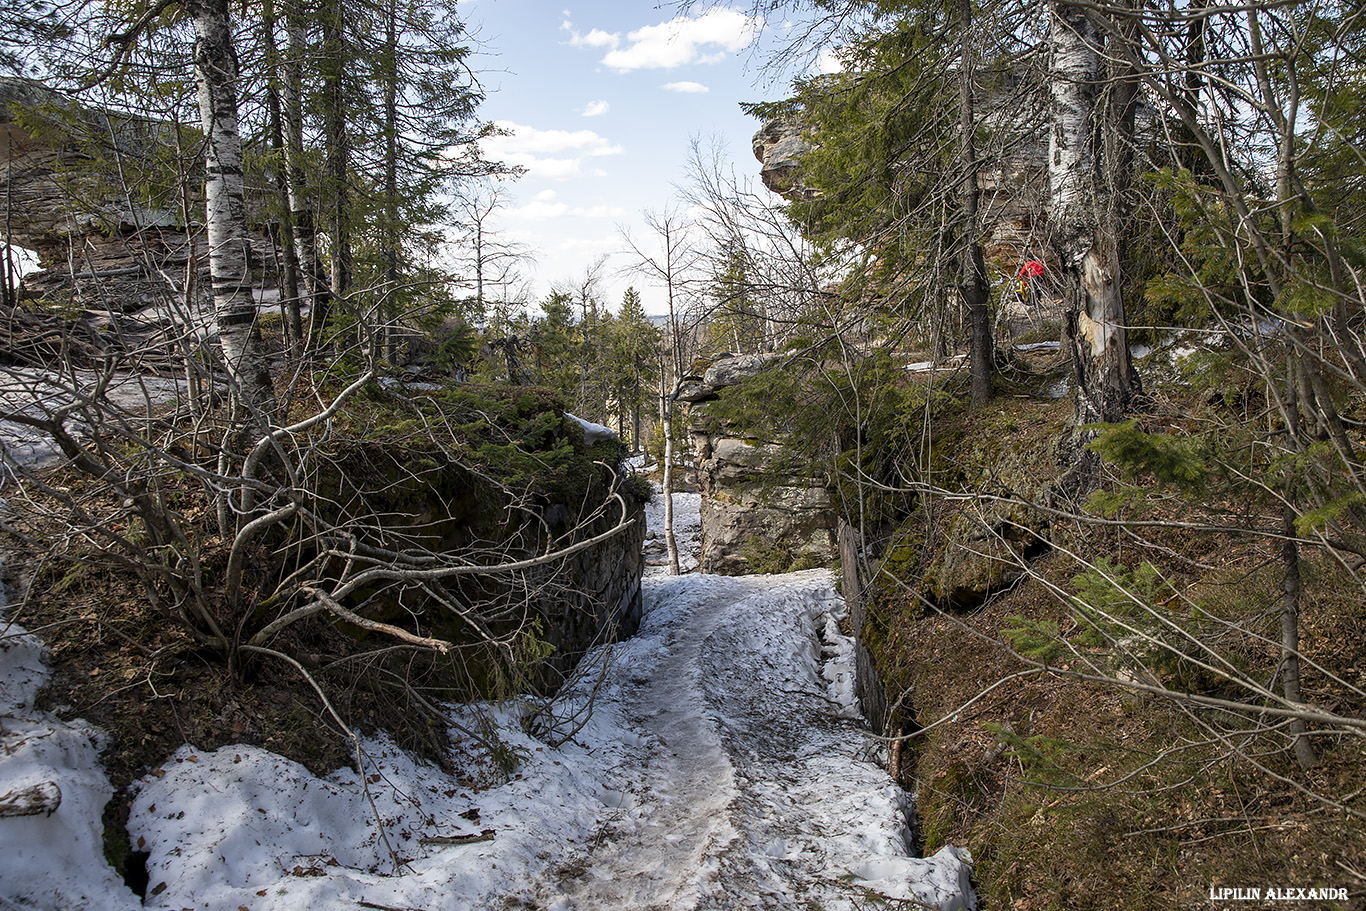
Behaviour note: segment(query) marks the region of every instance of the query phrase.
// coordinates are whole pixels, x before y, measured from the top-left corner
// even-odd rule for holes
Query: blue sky
[[[628,284],[637,286],[650,313],[665,310],[661,293],[642,279],[616,274],[629,263],[621,251],[620,225],[643,237],[640,216],[644,209],[663,210],[675,200],[675,186],[684,180],[691,138],[723,142],[738,173],[756,177],[758,165],[751,152],[751,137],[760,124],[740,111],[738,103],[782,97],[787,86],[760,72],[764,62],[753,50],[765,24],[746,15],[742,6],[698,6],[685,15],[672,6],[594,0],[569,5],[531,0],[470,0],[459,7],[481,50],[475,61],[487,96],[480,117],[499,123],[511,134],[487,144],[486,155],[526,167],[527,175],[505,187],[508,197],[502,224],[503,234],[532,248],[538,262],[532,275],[535,300],[540,300],[554,283],[581,278],[589,265],[601,255],[610,253],[603,296],[614,310]]]

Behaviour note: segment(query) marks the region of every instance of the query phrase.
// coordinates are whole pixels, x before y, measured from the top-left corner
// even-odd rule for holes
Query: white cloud
[[[610,48],[614,50],[619,46],[620,38],[619,33],[609,33],[596,28],[591,30],[585,35],[574,30],[571,23],[565,22],[563,27],[571,32],[570,44],[575,47]]]
[[[566,131],[562,130],[545,130],[508,121],[496,121],[495,125],[508,134],[486,141],[497,144],[498,148],[534,154],[551,154],[559,152],[573,151],[585,156],[599,156],[621,154],[625,149],[591,130]]]
[[[535,201],[509,212],[509,218],[531,221],[545,221],[561,217],[569,211],[569,207],[562,202],[550,203]]]
[[[569,215],[589,219],[620,218],[627,213],[623,207],[604,204],[572,207],[560,200],[558,192],[552,189],[546,189],[539,192],[525,205],[508,210],[507,216],[510,220],[529,221],[546,221]]]
[[[681,16],[662,24],[649,26],[627,33],[629,45],[623,48],[611,44],[612,50],[603,57],[602,64],[620,72],[628,72],[640,69],[667,69],[695,63],[715,63],[743,49],[753,42],[763,24],[763,20],[726,7],[715,7],[695,18]]]
[[[691,81],[669,82],[662,86],[663,89],[673,92],[696,94],[707,93],[710,91],[709,87],[700,83]]]
[[[840,58],[838,49],[827,47],[820,51],[813,67],[815,73],[825,75],[843,72],[844,64]]]
[[[485,157],[525,169],[527,177],[533,179],[564,180],[584,175],[584,162],[591,158],[623,154],[623,147],[590,130],[567,131],[561,130],[544,130],[507,121],[499,121],[495,124],[506,134],[483,140],[481,148]]]
[[[589,117],[599,116],[607,113],[610,108],[609,102],[600,99],[589,102],[582,112],[582,116]]]
[[[569,212],[569,206],[558,199],[558,194],[552,190],[545,190],[536,194],[530,203],[507,211],[507,216],[510,220],[533,221],[545,221],[560,217]]]

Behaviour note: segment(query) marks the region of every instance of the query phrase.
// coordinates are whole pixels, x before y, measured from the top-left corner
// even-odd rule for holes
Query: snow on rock
[[[34,700],[47,675],[42,660],[42,644],[18,624],[0,617],[0,798],[37,788],[48,796],[44,813],[0,818],[0,907],[19,907],[33,911],[61,911],[78,908],[88,911],[124,911],[142,906],[104,859],[101,813],[113,791],[99,761],[104,734],[83,721],[64,722],[50,713],[34,709]]]
[[[585,444],[592,445],[603,441],[617,438],[616,431],[604,425],[588,421],[566,411],[565,416],[581,426],[583,430]]]
[[[826,684],[828,698],[838,709],[840,718],[858,721],[862,716],[855,688],[856,676],[854,639],[840,632],[839,622],[848,614],[842,598],[837,600],[838,609],[823,615],[824,627],[821,632],[823,662],[821,672]]]

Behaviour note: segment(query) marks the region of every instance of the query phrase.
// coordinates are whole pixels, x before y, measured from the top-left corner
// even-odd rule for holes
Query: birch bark
[[[249,237],[246,227],[241,141],[238,128],[236,87],[237,59],[233,48],[227,0],[194,0],[186,5],[195,25],[194,63],[202,125],[206,141],[206,228],[215,315],[220,343],[239,408],[237,419],[247,436],[263,437],[276,410],[275,396],[257,323],[257,309],[252,290]]]
[[[1102,38],[1081,7],[1054,1],[1050,3],[1051,86],[1053,102],[1049,163],[1051,240],[1065,278],[1067,332],[1078,386],[1077,424],[1119,421],[1130,403],[1132,380],[1121,288],[1120,241],[1099,173],[1102,126],[1097,100],[1101,85]]]

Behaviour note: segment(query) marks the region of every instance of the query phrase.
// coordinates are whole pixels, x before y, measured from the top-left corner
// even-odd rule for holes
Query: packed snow
[[[852,643],[838,628],[845,608],[824,569],[778,576],[721,577],[696,574],[645,580],[645,616],[636,637],[595,650],[547,716],[534,700],[451,708],[452,740],[461,755],[462,778],[445,773],[380,739],[363,739],[364,774],[348,767],[321,778],[285,758],[246,744],[203,752],[188,744],[138,783],[128,835],[149,858],[146,908],[272,911],[344,907],[406,909],[541,908],[550,911],[601,909],[856,908],[877,896],[914,900],[949,911],[975,907],[967,851],[949,847],[924,860],[911,856],[909,799],[874,761],[880,747],[859,723],[853,688]],[[0,908],[130,911],[145,906],[102,858],[100,812],[111,791],[98,762],[100,732],[35,709],[32,700],[44,677],[40,642],[12,624],[0,640],[0,796],[47,780],[61,787],[62,801],[53,814],[0,819]]]
[[[600,442],[617,438],[616,431],[604,425],[589,421],[571,413],[565,411],[565,417],[576,423],[582,428],[584,435],[584,441],[586,445],[592,445]]]

